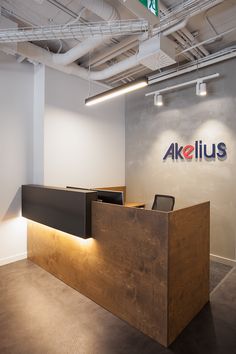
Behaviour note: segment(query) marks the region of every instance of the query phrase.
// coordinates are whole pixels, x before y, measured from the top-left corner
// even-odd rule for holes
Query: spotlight
[[[196,95],[201,96],[206,96],[207,94],[207,87],[205,82],[197,82],[196,87]]]
[[[206,83],[201,83],[200,86],[200,96],[206,96],[207,94],[207,90]]]
[[[154,97],[154,105],[158,106],[162,106],[163,104],[162,93],[166,93],[170,91],[177,90],[175,89],[186,87],[192,85],[196,85],[196,95],[201,96],[206,96],[207,94],[207,90],[206,81],[214,79],[220,77],[220,73],[216,73],[208,76],[200,77],[197,79],[192,80],[175,85],[163,88],[156,91],[150,92],[145,94],[145,96],[148,96],[153,95]],[[148,80],[149,84],[152,84],[158,82],[163,80],[158,79],[150,81],[150,79]]]
[[[159,94],[155,94],[154,97],[154,105],[157,106],[163,106],[163,96]]]

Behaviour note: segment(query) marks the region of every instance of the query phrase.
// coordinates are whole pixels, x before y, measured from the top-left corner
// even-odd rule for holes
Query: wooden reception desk
[[[209,202],[174,211],[169,213],[115,205],[92,201],[92,238],[85,240],[62,232],[32,221],[28,221],[28,255],[29,259],[94,301],[163,345],[168,346],[209,300]]]
[[[90,200],[90,211],[87,198],[96,197],[83,191],[70,191],[58,189],[58,193],[39,186],[29,186],[23,188],[22,205],[25,216],[32,215],[37,218],[40,214],[40,222],[45,219],[43,208],[45,204],[50,212],[45,220],[50,222],[55,220],[55,214],[53,210],[56,201],[66,200],[66,220],[70,219],[70,212],[88,222],[91,215],[91,238],[83,239],[33,221],[28,221],[28,258],[66,283],[122,319],[165,346],[169,345],[209,300],[209,210],[210,206],[208,202],[167,213],[98,202]],[[55,209],[62,219],[61,205]],[[78,232],[77,223],[74,231]],[[59,227],[64,226],[60,221]],[[70,207],[70,200],[74,202]]]

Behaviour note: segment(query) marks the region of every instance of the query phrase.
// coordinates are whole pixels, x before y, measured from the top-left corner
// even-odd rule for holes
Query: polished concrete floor
[[[29,261],[23,260],[0,268],[0,354],[150,354],[236,354],[236,268],[225,267],[215,263],[211,263],[211,284],[214,289],[211,294],[211,301],[188,326],[171,346],[167,349],[163,347],[80,294],[34,264]]]
[[[213,290],[221,281],[227,274],[232,268],[231,266],[220,263],[213,261],[211,261],[210,264],[210,292],[214,291]]]

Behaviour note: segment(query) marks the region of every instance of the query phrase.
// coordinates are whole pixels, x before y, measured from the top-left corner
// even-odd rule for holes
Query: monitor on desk
[[[98,200],[102,201],[102,202],[114,204],[123,205],[124,203],[124,198],[123,191],[106,190],[100,189],[81,188],[72,186],[68,186],[65,188],[76,189],[84,189],[88,190],[95,191],[97,192]]]
[[[100,189],[92,189],[92,190],[97,192],[98,198],[98,200],[100,200],[103,202],[107,203],[123,205],[124,204],[124,200],[123,193],[122,191],[104,190]]]

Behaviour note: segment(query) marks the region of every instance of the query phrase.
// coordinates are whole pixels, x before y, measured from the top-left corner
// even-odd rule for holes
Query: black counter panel
[[[92,201],[97,200],[97,193],[93,191],[87,190],[72,189],[48,187],[39,185],[22,185],[22,216],[37,222],[76,236],[87,238],[91,237],[91,207]]]

